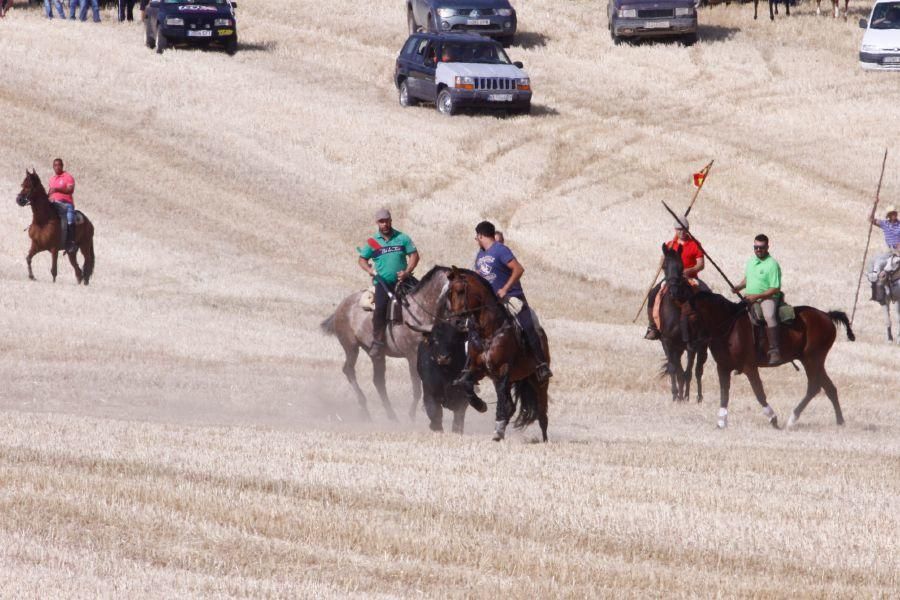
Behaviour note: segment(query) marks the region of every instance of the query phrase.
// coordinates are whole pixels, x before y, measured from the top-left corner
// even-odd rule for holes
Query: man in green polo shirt
[[[734,288],[735,292],[746,289],[745,300],[750,303],[759,302],[766,322],[769,347],[768,357],[770,366],[781,362],[778,334],[777,308],[782,296],[781,289],[781,271],[780,266],[768,252],[769,246],[769,239],[765,234],[760,234],[755,237],[753,246],[755,256],[748,260],[745,267],[745,278]]]
[[[393,228],[391,214],[387,209],[380,209],[375,214],[378,230],[376,234],[368,239],[363,247],[357,249],[359,256],[358,263],[360,268],[375,279],[375,308],[373,314],[373,343],[369,351],[370,356],[375,359],[384,357],[385,333],[387,323],[389,300],[388,290],[393,293],[398,282],[402,281],[412,273],[419,261],[419,255],[415,246],[409,236]],[[374,266],[370,265],[370,259]]]

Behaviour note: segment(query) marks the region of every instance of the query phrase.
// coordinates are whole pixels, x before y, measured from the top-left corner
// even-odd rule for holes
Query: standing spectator
[[[53,19],[53,11],[52,11],[54,0],[43,0],[44,12],[48,19]],[[55,0],[55,6],[60,19],[64,19],[66,18],[64,9],[61,0]]]
[[[133,21],[133,11],[136,0],[118,0],[118,22],[129,21]]]
[[[99,9],[98,0],[80,0],[81,4],[80,21],[87,21],[87,13],[89,5],[91,7],[93,15],[93,21],[97,23],[101,22]]]
[[[69,20],[76,20],[76,12],[78,8],[85,0],[69,0],[69,5],[70,13]]]

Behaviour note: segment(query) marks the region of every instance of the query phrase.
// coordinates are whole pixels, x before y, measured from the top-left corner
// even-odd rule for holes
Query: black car
[[[416,33],[420,28],[428,32],[469,32],[490,36],[507,45],[513,42],[517,27],[517,19],[516,12],[507,0],[407,0],[407,18],[410,34]]]
[[[446,33],[416,33],[409,37],[397,57],[394,76],[400,105],[407,108],[421,102],[434,103],[439,113],[450,116],[465,107],[501,110],[513,114],[526,114],[530,112],[532,92],[530,79],[521,62],[512,62],[499,42],[479,35]]]
[[[234,10],[237,5],[230,0],[151,0],[147,6],[146,27],[146,44],[151,49],[155,47],[157,52],[161,54],[166,48],[178,44],[187,44],[204,46],[215,45],[221,46],[232,56],[237,50],[237,34]]]

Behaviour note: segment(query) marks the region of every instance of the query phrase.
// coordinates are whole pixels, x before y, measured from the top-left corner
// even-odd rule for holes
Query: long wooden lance
[[[873,218],[880,200],[880,191],[883,179],[888,151],[886,148],[885,150],[881,172],[878,184],[868,230],[866,245],[864,251],[857,287],[854,297],[853,308],[850,319],[850,325],[852,326],[858,302],[858,298],[864,273],[868,251],[874,225]]]
[[[700,241],[692,234],[691,235],[692,239],[696,242],[698,246],[703,253],[704,257],[713,265],[729,286],[730,290],[743,300],[743,296],[735,290],[735,286],[703,247]],[[673,210],[663,201],[662,203],[665,208],[680,225],[686,229],[685,225],[681,218],[679,218]]]
[[[692,208],[704,184],[715,159],[712,159],[700,172],[701,176],[697,184],[696,189],[685,213],[685,217],[689,216]],[[642,302],[632,322],[636,322],[642,312],[652,290],[655,285],[663,267],[663,259],[660,260],[657,270],[646,293],[644,294]]]

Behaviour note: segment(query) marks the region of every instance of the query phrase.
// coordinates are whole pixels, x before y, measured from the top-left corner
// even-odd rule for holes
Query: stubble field
[[[691,48],[662,44],[612,47],[602,7],[594,3],[530,0],[517,4],[523,34],[509,55],[525,62],[535,88],[534,115],[503,120],[480,114],[443,119],[431,108],[400,109],[390,78],[406,25],[400,3],[240,2],[242,49],[236,56],[197,51],[150,52],[137,24],[48,22],[35,11],[17,9],[0,24],[0,328],[0,597],[246,595],[295,597],[782,596],[896,597],[900,592],[900,423],[896,377],[899,348],[884,345],[881,308],[866,302],[857,311],[855,344],[841,334],[828,362],[848,423],[840,429],[824,396],[811,403],[795,432],[769,429],[743,377],[733,386],[730,430],[715,431],[718,385],[710,362],[703,404],[674,405],[658,374],[662,350],[631,322],[671,226],[659,200],[685,207],[691,193],[690,174],[714,157],[715,167],[692,214],[692,228],[729,274],[738,278],[756,232],[768,232],[791,302],[849,311],[882,151],[894,145],[900,124],[896,75],[864,75],[857,66],[859,5],[848,21],[817,18],[807,3],[789,20],[753,22],[751,5],[701,10],[701,42]],[[554,358],[549,445],[531,428],[499,445],[489,441],[492,417],[469,412],[466,436],[430,434],[421,409],[415,422],[389,423],[373,401],[374,423],[363,423],[340,371],[341,349],[317,327],[344,295],[365,285],[353,251],[370,232],[372,211],[390,205],[398,228],[412,234],[425,266],[471,262],[475,222],[493,219],[528,270],[523,283],[549,332]],[[58,155],[77,179],[76,202],[96,223],[97,271],[90,288],[77,288],[67,263],[53,285],[46,253],[34,259],[38,283],[26,279],[28,212],[12,202],[27,167],[37,167],[45,182]],[[806,389],[803,377],[786,367],[763,373],[771,403],[783,421]],[[411,400],[405,364],[389,365],[389,388],[400,415]],[[882,197],[896,203],[900,184],[890,157]],[[710,270],[705,278],[721,292],[725,286]],[[360,379],[371,377],[367,359],[360,360]]]

